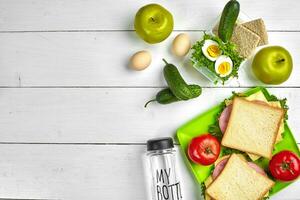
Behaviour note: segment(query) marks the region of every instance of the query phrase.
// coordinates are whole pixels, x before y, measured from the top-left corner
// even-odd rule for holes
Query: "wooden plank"
[[[120,199],[125,200],[146,198],[146,188],[144,180],[144,175],[142,157],[145,150],[145,146],[109,146],[69,145],[0,145],[0,149],[2,154],[0,161],[1,171],[0,177],[3,184],[0,189],[0,196],[10,198],[27,198],[62,199],[106,199],[115,200]],[[185,179],[185,186],[190,189],[196,189],[196,185],[194,185],[191,178],[186,169],[181,162],[181,169]],[[192,198],[191,194],[186,195]]]
[[[184,60],[177,60],[170,52],[170,48],[172,40],[176,34],[174,34],[166,41],[159,45],[148,45],[138,39],[134,32],[106,32],[88,33],[4,33],[0,34],[0,86],[13,86],[17,87],[22,86],[28,87],[35,86],[119,86],[123,87],[148,86],[164,86],[165,82],[161,72],[164,65],[161,59],[165,57],[168,61],[177,64],[183,76],[188,82],[195,83],[205,86],[215,86],[199,73],[189,64],[188,57]],[[271,43],[284,46],[292,53],[294,60],[294,70],[289,80],[280,86],[300,86],[298,75],[300,72],[300,68],[296,67],[300,65],[300,59],[295,55],[300,55],[300,50],[296,41],[300,41],[300,34],[293,32],[273,32],[269,34]],[[151,66],[144,71],[138,72],[128,69],[128,64],[130,56],[135,52],[146,48],[152,52],[153,61]],[[251,72],[251,62],[247,62],[240,70],[240,77],[238,81],[232,81],[228,86],[247,86],[260,85],[261,83],[255,79]],[[192,39],[194,42],[201,37],[202,32],[190,32]]]
[[[15,0],[0,0],[0,6],[1,10],[0,15],[0,31],[19,31],[48,30],[124,30],[133,29],[133,22],[135,14],[140,7],[150,2],[143,0],[138,1],[126,0],[113,1],[107,0],[98,1],[94,0],[83,1],[79,0],[47,0],[39,1],[25,0],[21,1]],[[227,0],[213,0],[207,1],[203,0],[171,1],[157,0],[156,2],[163,5],[174,15],[175,23],[175,29],[183,30],[194,29],[202,30],[208,28],[211,24],[221,12]],[[269,30],[300,30],[300,22],[298,10],[299,2],[292,0],[280,1],[266,0],[257,2],[241,0],[241,10],[253,18],[257,18],[261,17],[265,20]]]
[[[0,175],[2,185],[0,189],[0,196],[4,198],[21,198],[66,199],[78,200],[81,199],[100,199],[119,200],[146,199],[146,194],[145,173],[143,165],[143,156],[146,147],[142,145],[137,146],[133,145],[112,146],[108,145],[48,145],[0,145],[1,156],[0,161],[1,172]],[[192,176],[185,165],[182,157],[177,150],[178,170],[181,176],[184,199],[194,200],[199,199],[199,189]],[[300,182],[298,181],[271,199],[283,200],[294,199],[300,191]]]
[[[29,88],[17,89],[8,88],[6,89],[0,89],[0,142],[34,142],[57,143],[144,143],[148,138],[163,136],[173,136],[179,126],[221,102],[230,95],[232,91],[242,91],[246,89],[220,88],[209,88],[203,89],[203,94],[198,98],[193,100],[167,105],[151,104],[146,108],[143,107],[146,101],[151,100],[160,89],[156,88],[72,88],[65,89],[63,88]],[[273,88],[269,90],[279,97],[284,97],[288,98],[289,110],[289,124],[298,142],[300,142],[300,135],[296,133],[300,132],[300,126],[298,119],[300,112],[299,97],[300,99],[300,88]]]

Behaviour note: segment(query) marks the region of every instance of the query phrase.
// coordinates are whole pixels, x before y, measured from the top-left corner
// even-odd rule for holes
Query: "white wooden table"
[[[175,32],[165,41],[157,45],[148,45],[138,38],[133,30],[133,21],[135,13],[141,6],[150,2],[143,0],[136,1],[130,0],[0,0],[0,197],[16,199],[66,199],[139,200],[146,199],[141,158],[145,150],[146,139],[163,136],[174,136],[176,129],[182,124],[221,101],[233,91],[242,91],[260,83],[250,76],[248,67],[241,69],[239,82],[233,82],[227,87],[217,87],[211,84],[188,65],[181,66],[187,61],[177,60],[170,54],[170,44],[175,35],[181,32],[188,32],[194,41],[200,37],[202,30],[207,29],[220,13],[226,1],[221,0],[156,1],[171,11],[175,19]],[[297,141],[300,142],[300,125],[299,121],[300,109],[300,56],[300,1],[290,0],[266,0],[262,1],[240,0],[242,10],[252,18],[262,17],[265,21],[271,43],[285,46],[292,54],[294,59],[294,70],[289,80],[283,84],[269,89],[280,97],[287,97],[289,106],[289,124],[295,135]],[[188,82],[203,85],[203,94],[195,100],[165,106],[153,104],[144,110],[143,104],[154,96],[156,92],[166,85],[162,76],[163,57],[180,66],[179,70]],[[146,71],[135,72],[128,69],[128,60],[131,54],[142,49],[151,50],[153,57],[153,63]],[[186,168],[179,155],[185,200],[197,200],[199,191],[192,176]],[[300,185],[299,181],[271,199],[289,200],[300,199]]]

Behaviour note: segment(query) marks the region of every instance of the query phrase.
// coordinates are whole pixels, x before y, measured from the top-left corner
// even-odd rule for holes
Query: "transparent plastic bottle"
[[[181,185],[177,171],[177,167],[176,156],[173,142],[172,138],[166,137],[168,138],[160,138],[152,139],[147,141],[147,156],[146,154],[148,175],[149,179],[148,184],[150,186],[151,194],[151,200],[183,200],[182,196]]]

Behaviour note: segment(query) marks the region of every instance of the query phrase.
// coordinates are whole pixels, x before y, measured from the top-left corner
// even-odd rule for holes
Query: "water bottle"
[[[150,186],[151,200],[182,200],[182,196],[181,185],[177,171],[176,152],[174,148],[173,139],[169,137],[164,138],[160,138],[152,139],[147,141],[147,153],[146,155],[148,175],[149,179],[148,183]]]

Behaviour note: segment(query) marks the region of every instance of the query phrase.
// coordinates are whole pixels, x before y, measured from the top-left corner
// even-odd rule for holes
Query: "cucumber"
[[[230,0],[225,6],[222,13],[219,25],[218,31],[218,35],[224,43],[230,40],[232,36],[233,32],[234,26],[238,17],[240,9],[240,5],[238,1],[234,0]]]
[[[173,95],[173,94],[169,88],[166,88],[162,90],[157,93],[156,98],[149,101],[143,106],[146,107],[147,107],[148,104],[155,101],[161,104],[167,104],[172,103],[178,101],[180,101],[177,97]]]
[[[193,98],[195,98],[201,95],[202,91],[202,88],[198,85],[190,85],[188,86],[191,92],[192,92]]]
[[[181,76],[177,68],[172,64],[167,63],[167,61],[163,59],[163,60],[166,64],[163,71],[165,79],[170,89],[175,96],[180,100],[187,100],[193,98],[193,95],[189,88],[187,84]]]
[[[144,107],[148,107],[146,106],[151,102],[157,101],[158,103],[163,104],[167,104],[175,102],[182,100],[186,100],[198,97],[202,92],[202,88],[200,86],[196,85],[187,85],[186,83],[181,76],[177,68],[172,64],[167,63],[167,61],[163,59],[163,61],[167,64],[164,68],[164,76],[168,84],[169,88],[166,88],[157,93],[156,98],[151,100],[146,103]]]
[[[151,100],[146,103],[144,107],[148,107],[146,106],[151,102],[157,101],[158,103],[163,104],[168,104],[179,101],[181,100],[179,99],[174,95],[170,89],[171,88],[166,88],[157,93],[156,98]],[[189,89],[191,92],[194,98],[198,97],[201,93],[202,91],[201,87],[197,85],[188,85]]]

